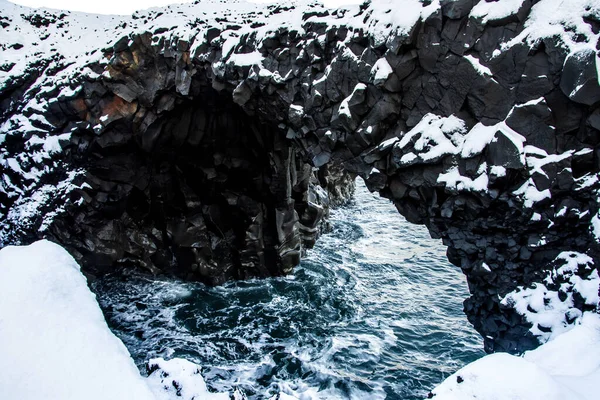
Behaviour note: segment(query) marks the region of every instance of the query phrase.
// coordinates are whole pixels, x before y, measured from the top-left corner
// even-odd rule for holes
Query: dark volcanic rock
[[[565,325],[576,323],[582,312],[594,309],[592,296],[578,289],[578,278],[593,285],[598,279],[598,201],[599,89],[596,48],[598,34],[582,28],[578,21],[557,22],[530,18],[544,2],[524,1],[517,9],[498,11],[496,2],[445,1],[395,8],[376,0],[360,6],[330,12],[317,4],[287,9],[236,3],[233,14],[225,3],[185,5],[166,9],[164,13],[144,12],[114,26],[105,21],[112,35],[109,44],[97,42],[97,23],[82,15],[30,17],[22,28],[23,48],[0,42],[7,60],[0,69],[1,240],[4,245],[49,237],[65,246],[89,274],[101,274],[121,265],[137,265],[149,270],[217,284],[227,280],[288,274],[320,234],[330,205],[342,203],[351,194],[353,177],[360,175],[371,189],[390,199],[409,221],[425,225],[448,246],[448,258],[466,274],[471,295],[465,302],[465,313],[485,339],[487,349],[516,352],[532,348],[554,328],[535,322],[545,312],[563,313]],[[528,289],[544,286],[544,309],[527,311]],[[44,42],[61,50],[44,53],[38,44]],[[21,18],[14,7],[6,5],[13,21]],[[538,37],[539,32],[553,32],[551,37]]]
[[[590,105],[600,101],[600,85],[598,81],[598,57],[595,50],[591,49],[584,49],[573,53],[568,56],[565,62],[561,80],[560,87],[564,94],[574,101],[581,104]]]

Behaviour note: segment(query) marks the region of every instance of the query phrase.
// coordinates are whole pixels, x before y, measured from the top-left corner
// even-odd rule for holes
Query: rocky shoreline
[[[424,224],[448,246],[448,258],[466,274],[472,296],[464,302],[467,317],[484,338],[487,351],[521,352],[535,347],[553,333],[577,324],[583,312],[597,309],[600,220],[598,216],[598,146],[600,139],[598,56],[600,9],[593,1],[578,0],[560,9],[557,1],[405,1],[402,8],[383,0],[337,10],[302,3],[290,7],[204,2],[139,13],[124,19],[32,10],[3,2],[1,47],[8,61],[0,67],[0,133],[2,174],[0,239],[3,244],[28,243],[44,236],[63,245],[89,274],[101,274],[127,262],[153,271],[216,284],[229,280],[287,274],[299,262],[303,249],[314,244],[329,204],[341,202],[351,194],[353,176],[362,176],[369,188],[392,200],[400,213],[413,223]]]

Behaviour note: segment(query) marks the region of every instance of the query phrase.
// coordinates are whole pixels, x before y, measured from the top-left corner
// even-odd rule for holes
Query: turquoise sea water
[[[459,270],[445,259],[445,247],[437,240],[432,240],[424,227],[412,225],[405,221],[388,201],[370,193],[359,182],[355,198],[350,204],[332,212],[331,219],[333,230],[321,238],[291,277],[231,283],[212,289],[201,284],[136,275],[106,277],[93,285],[112,329],[124,342],[142,369],[146,359],[158,356],[187,358],[201,365],[209,387],[219,391],[238,389],[252,399],[270,398],[281,391],[305,399],[421,399],[437,384],[457,369],[483,355],[481,339],[467,321],[462,311],[462,300],[468,296],[465,279]]]

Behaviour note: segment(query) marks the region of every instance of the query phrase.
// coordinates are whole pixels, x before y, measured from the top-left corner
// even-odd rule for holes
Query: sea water
[[[199,284],[132,273],[106,277],[92,284],[111,328],[123,341],[142,370],[147,359],[154,357],[184,357],[203,366],[202,373],[211,389],[218,391],[240,390],[250,399],[267,399],[282,392],[304,399],[422,399],[437,384],[457,369],[483,355],[481,338],[467,321],[462,311],[462,302],[468,295],[465,279],[460,270],[448,262],[441,241],[431,239],[425,227],[409,224],[397,212],[390,202],[371,193],[359,181],[354,199],[347,205],[332,211],[330,221],[333,229],[322,237],[289,277],[227,283],[213,288]]]

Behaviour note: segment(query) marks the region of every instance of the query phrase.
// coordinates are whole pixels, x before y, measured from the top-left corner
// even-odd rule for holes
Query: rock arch
[[[343,201],[351,189],[352,176],[360,175],[371,189],[390,199],[409,221],[425,225],[448,246],[448,258],[466,274],[472,296],[464,302],[466,315],[485,339],[488,350],[519,351],[532,348],[555,328],[535,316],[550,310],[564,314],[564,325],[575,323],[584,311],[597,308],[588,287],[598,283],[598,163],[600,86],[595,65],[600,11],[581,0],[574,21],[541,20],[535,11],[545,3],[525,0],[510,9],[472,0],[422,2],[408,0],[400,7],[377,1],[333,12],[316,5],[259,8],[245,5],[234,14],[223,5],[207,3],[136,14],[117,28],[118,39],[107,48],[94,48],[71,59],[52,55],[3,66],[2,113],[4,182],[1,213],[4,244],[29,241],[44,235],[61,243],[93,274],[109,270],[119,263],[136,263],[156,273],[160,271],[216,284],[228,279],[287,274],[299,260],[303,248],[314,244],[329,203]],[[45,34],[77,29],[76,16],[47,14],[13,15],[5,21],[9,30],[23,18],[35,28],[24,50],[32,51]],[[543,286],[545,306],[533,305],[530,291]],[[551,36],[538,36],[539,25],[555,28]],[[215,11],[201,13],[205,4],[215,6]]]

